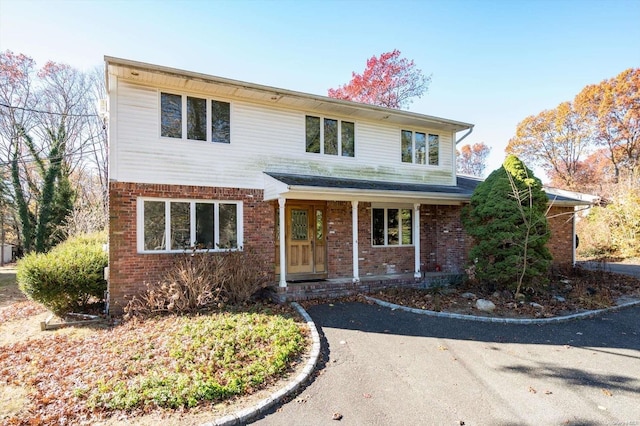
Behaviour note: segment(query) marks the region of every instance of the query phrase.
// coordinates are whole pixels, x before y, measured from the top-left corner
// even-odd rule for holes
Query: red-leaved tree
[[[425,76],[422,71],[415,66],[414,61],[401,57],[401,52],[396,49],[391,52],[383,53],[378,57],[374,56],[367,60],[366,68],[362,74],[352,72],[352,81],[336,89],[328,89],[328,96],[334,98],[376,105],[391,108],[400,109],[408,107],[414,97],[420,97],[427,91],[431,76]]]
[[[486,161],[492,149],[483,142],[482,142],[471,145],[463,145],[460,150],[456,150],[457,158],[457,169],[458,173],[481,177],[483,176],[486,165]]]

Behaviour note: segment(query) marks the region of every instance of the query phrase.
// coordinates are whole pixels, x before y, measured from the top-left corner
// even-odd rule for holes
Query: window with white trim
[[[160,92],[160,120],[161,124],[160,135],[164,137],[183,139],[185,135],[188,140],[210,141],[220,143],[230,143],[230,103],[216,100],[191,96]]]
[[[372,208],[372,231],[371,238],[373,246],[405,246],[413,244],[413,210],[410,208]]]
[[[199,250],[208,250],[212,251],[239,248],[243,239],[242,216],[242,202],[236,201],[182,200],[173,200],[146,198],[138,198],[138,252],[180,252],[195,247]]]
[[[415,132],[407,130],[401,130],[401,162],[419,164],[426,164],[435,166],[439,165],[439,135],[429,134],[419,132]]]
[[[355,153],[355,123],[336,119],[311,116],[305,116],[306,152],[347,157],[354,157]]]

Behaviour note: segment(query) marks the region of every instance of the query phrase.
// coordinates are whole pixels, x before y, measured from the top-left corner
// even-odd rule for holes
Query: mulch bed
[[[601,271],[590,271],[578,268],[553,275],[546,289],[539,291],[524,290],[524,300],[516,299],[511,291],[497,291],[489,286],[478,283],[468,282],[453,286],[442,286],[423,289],[392,288],[370,294],[369,296],[399,305],[433,311],[492,317],[517,318],[548,318],[616,306],[621,301],[640,299],[640,279],[624,275]],[[496,306],[492,312],[485,312],[476,308],[477,299],[490,300]],[[354,301],[367,302],[360,294],[332,301],[331,303]],[[313,300],[301,303],[306,307],[321,303],[328,303],[328,300]]]

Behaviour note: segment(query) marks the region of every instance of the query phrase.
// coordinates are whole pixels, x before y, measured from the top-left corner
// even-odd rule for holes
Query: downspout
[[[454,160],[454,170],[453,185],[457,184],[457,151],[456,147],[458,143],[459,143],[467,137],[473,132],[474,125],[470,125],[468,132],[464,134],[461,138],[456,141],[452,148],[452,153]]]
[[[472,133],[473,131],[474,126],[472,125],[469,129],[469,131],[463,135],[460,139],[455,142],[455,146],[456,145],[459,143]]]

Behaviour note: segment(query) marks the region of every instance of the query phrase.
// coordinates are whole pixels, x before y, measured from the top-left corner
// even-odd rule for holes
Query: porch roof
[[[455,185],[440,185],[356,179],[322,176],[292,174],[272,172],[265,172],[265,183],[264,200],[273,200],[278,198],[293,199],[345,201],[389,202],[452,205],[469,201],[477,185],[483,181],[479,177],[457,176]],[[593,201],[587,194],[568,193],[550,188],[545,188],[550,201],[555,205],[567,206],[590,205]]]

